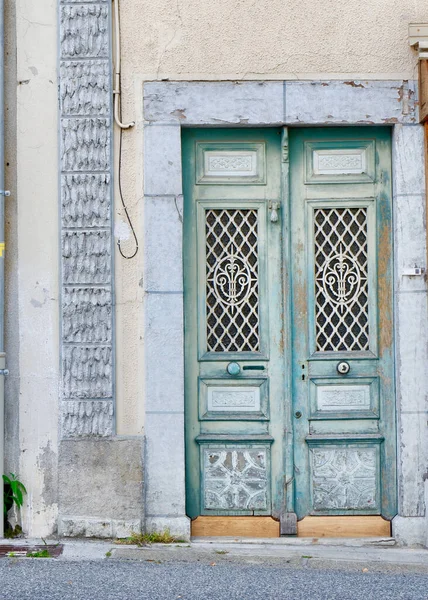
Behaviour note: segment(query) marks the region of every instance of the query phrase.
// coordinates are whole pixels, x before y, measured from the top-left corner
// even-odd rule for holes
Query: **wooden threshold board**
[[[233,517],[235,516],[200,516],[191,522],[191,535],[195,537],[212,537],[216,536],[266,538],[277,538],[280,534],[280,524],[271,517],[247,516]]]
[[[309,516],[298,522],[298,537],[309,537],[313,538],[330,537],[356,538],[365,537],[391,537],[391,524],[380,516],[323,516],[317,517]],[[191,523],[191,535],[195,537],[241,537],[264,538],[275,538],[280,537],[280,527],[279,522],[270,517],[254,516],[199,516]]]
[[[391,523],[380,516],[308,516],[298,522],[297,526],[298,530],[298,537],[310,537],[314,538],[325,537],[346,537],[350,538],[373,537],[391,537]]]

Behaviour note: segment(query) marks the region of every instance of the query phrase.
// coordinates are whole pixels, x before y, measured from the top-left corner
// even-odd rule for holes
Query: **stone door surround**
[[[183,317],[181,128],[191,126],[227,127],[278,126],[393,125],[393,192],[395,333],[399,512],[393,523],[396,539],[408,543],[424,543],[425,515],[423,474],[426,468],[427,456],[425,397],[428,393],[428,381],[414,375],[425,371],[428,360],[427,285],[424,277],[409,277],[402,274],[407,267],[426,266],[424,147],[424,129],[418,124],[416,82],[400,81],[336,81],[144,82],[144,275],[146,450],[146,526],[148,530],[170,529],[172,533],[182,536],[189,535],[190,523],[185,514]],[[169,366],[167,378],[164,369],[165,363]]]

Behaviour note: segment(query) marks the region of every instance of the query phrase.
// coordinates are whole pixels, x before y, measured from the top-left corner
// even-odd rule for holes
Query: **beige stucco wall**
[[[146,78],[239,79],[277,78],[282,79],[328,76],[362,78],[411,78],[414,74],[415,61],[407,42],[408,22],[422,22],[428,20],[428,8],[422,0],[358,0],[351,2],[344,0],[262,0],[251,2],[239,0],[218,0],[214,2],[204,2],[200,0],[121,0],[124,76],[142,74]]]
[[[58,351],[58,264],[57,85],[57,50],[56,0],[6,0],[7,73],[6,110],[6,184],[11,190],[11,196],[6,199],[6,339],[7,365],[11,372],[6,391],[6,468],[18,474],[28,490],[22,514],[23,529],[30,536],[45,536],[51,534],[55,526],[57,513],[56,484],[59,356]]]
[[[407,36],[409,22],[428,22],[428,7],[422,0],[359,0],[351,3],[346,0],[260,0],[253,2],[238,0],[219,0],[212,2],[197,0],[121,0],[123,121],[136,120],[137,126],[123,133],[123,185],[124,195],[140,239],[142,228],[141,218],[143,153],[142,90],[144,81],[160,79],[180,80],[303,79],[417,79],[417,61],[415,53],[409,46]],[[143,396],[142,377],[143,361],[142,316],[138,284],[141,280],[142,258],[141,253],[133,261],[123,261],[117,254],[116,275],[118,340],[117,355],[118,433],[137,434],[143,427]]]

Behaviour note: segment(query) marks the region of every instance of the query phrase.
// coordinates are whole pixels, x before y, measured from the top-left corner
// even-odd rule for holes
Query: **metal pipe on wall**
[[[0,475],[4,474],[4,377],[6,373],[5,368],[4,337],[4,262],[5,258],[4,227],[4,202],[5,196],[10,194],[4,190],[5,181],[4,164],[4,0],[0,0]],[[4,495],[3,482],[1,479],[0,486],[0,505],[2,513],[0,520],[0,538],[4,537],[3,500]]]
[[[120,27],[120,21],[119,0],[112,0],[114,7],[114,40],[115,44],[114,61],[114,87],[113,91],[114,97],[114,119],[117,126],[122,129],[127,129],[132,128],[135,124],[134,120],[128,123],[121,123],[121,105],[120,107],[121,100],[120,96],[121,94],[121,62]]]

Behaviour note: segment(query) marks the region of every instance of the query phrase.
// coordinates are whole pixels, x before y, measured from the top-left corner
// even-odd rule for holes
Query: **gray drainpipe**
[[[4,258],[5,252],[4,239],[4,202],[5,196],[10,194],[4,190],[4,80],[4,0],[0,0],[0,477],[4,472],[4,376],[8,373],[5,369],[4,336]],[[0,484],[0,508],[1,512],[0,525],[0,538],[4,537],[3,516],[3,482],[1,479]]]

